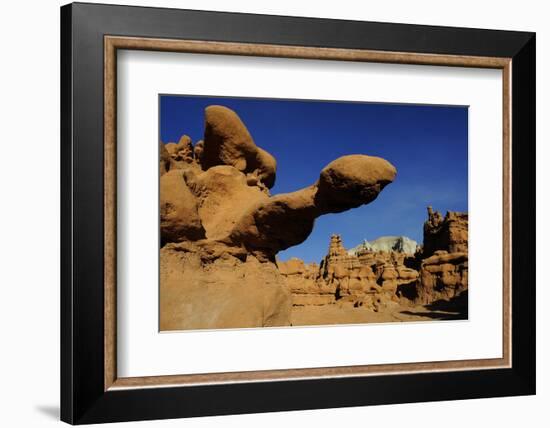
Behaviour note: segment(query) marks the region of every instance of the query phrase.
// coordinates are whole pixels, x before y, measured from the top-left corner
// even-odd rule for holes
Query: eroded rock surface
[[[344,307],[361,307],[375,312],[386,311],[393,312],[397,306],[443,307],[461,312],[460,316],[467,314],[468,266],[467,242],[468,220],[467,213],[448,212],[445,217],[428,207],[428,219],[424,226],[424,248],[417,246],[415,242],[405,237],[385,237],[379,240],[382,244],[377,248],[367,241],[348,251],[344,247],[339,234],[331,237],[327,255],[320,264],[305,265],[299,258],[278,263],[279,269],[285,278],[286,284],[291,292],[294,306],[318,306],[334,304]],[[415,243],[406,247],[403,243]]]
[[[291,298],[290,293],[283,283],[281,275],[273,264],[260,262],[252,256],[232,255],[222,249],[209,249],[193,243],[187,245],[175,244],[168,244],[161,249],[161,261],[160,326],[162,330],[237,328],[281,326],[290,325]]]
[[[294,192],[272,196],[268,190],[275,184],[276,162],[273,156],[256,145],[248,130],[236,112],[222,106],[206,107],[204,139],[193,145],[189,136],[183,136],[178,143],[161,144],[159,155],[160,168],[161,296],[161,330],[168,330],[289,325],[293,297],[283,275],[274,262],[277,252],[302,242],[310,235],[315,219],[323,214],[340,212],[372,202],[395,177],[396,169],[384,159],[362,155],[344,156],[330,163],[320,173],[319,179],[308,187]],[[328,294],[337,289],[344,293],[351,287],[334,280],[333,273],[324,286]],[[309,268],[294,266],[305,278]],[[295,285],[306,292],[309,284]]]
[[[229,165],[249,176],[249,180],[256,179],[258,183],[250,183],[256,185],[263,185],[268,188],[272,188],[275,182],[276,164],[275,158],[265,150],[257,147],[248,130],[237,114],[229,108],[215,105],[205,108],[205,133],[200,162],[204,170],[217,165]]]
[[[162,242],[179,242],[183,240],[197,240],[205,237],[205,233],[198,210],[197,200],[187,185],[184,175],[184,170],[178,169],[172,169],[160,177],[160,223]]]
[[[382,310],[387,307],[398,304],[400,300],[400,296],[397,292],[398,287],[404,284],[414,284],[419,277],[419,273],[405,265],[406,254],[395,252],[383,252],[365,251],[360,256],[349,254],[344,247],[339,235],[333,235],[330,240],[328,253],[319,266],[315,265],[306,266],[298,259],[282,262],[278,262],[279,268],[287,280],[287,285],[293,294],[293,304],[298,306],[307,305],[337,304],[346,307],[361,307],[376,311]],[[305,266],[300,269],[292,268],[296,266]]]
[[[448,211],[444,217],[437,211],[434,212],[431,206],[428,207],[428,219],[424,225],[424,245],[423,252],[425,257],[430,257],[436,250],[443,250],[451,253],[468,251],[468,214],[456,212]]]
[[[445,251],[436,251],[433,255],[428,258],[423,260],[420,273],[421,280],[418,285],[417,289],[418,295],[416,301],[422,303],[430,303],[440,300],[451,300],[458,297],[468,289],[468,254],[461,252],[449,253]]]
[[[301,243],[308,237],[312,230],[315,218],[328,213],[336,213],[372,202],[386,185],[394,179],[396,172],[395,168],[384,159],[362,155],[351,155],[342,157],[332,162],[322,170],[318,182],[306,188],[290,193],[278,195],[258,201],[245,210],[229,235],[225,238],[225,242],[241,245],[258,257],[273,260],[277,252]]]
[[[447,212],[444,218],[439,212],[435,212],[428,206],[428,219],[424,225],[424,238],[423,259],[421,263],[420,275],[421,279],[418,284],[416,301],[428,304],[440,300],[449,300],[457,299],[468,290],[468,213]]]

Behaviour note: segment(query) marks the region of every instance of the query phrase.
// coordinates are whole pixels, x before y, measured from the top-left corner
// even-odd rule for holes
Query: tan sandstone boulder
[[[191,139],[188,135],[183,135],[177,144],[172,142],[166,144],[165,146],[167,151],[170,155],[173,160],[178,163],[191,163],[194,158],[194,151]]]
[[[215,240],[222,239],[230,233],[247,208],[269,198],[258,186],[249,186],[245,175],[233,167],[225,165],[213,166],[206,171],[188,177],[187,182],[197,201],[199,215],[206,232],[206,237]]]
[[[290,324],[291,294],[283,283],[281,275],[274,264],[260,262],[249,256],[245,262],[227,254],[212,261],[205,262],[201,258],[201,251],[200,247],[187,248],[183,251],[178,248],[178,244],[170,244],[161,249],[160,282],[160,330],[207,329],[283,326]]]
[[[201,222],[195,197],[189,189],[184,178],[184,171],[180,169],[173,169],[164,174],[160,178],[160,222],[161,238],[162,242],[179,242],[183,240],[197,240],[205,237],[205,232]]]
[[[229,165],[246,174],[250,174],[256,178],[268,188],[272,187],[275,181],[276,165],[275,158],[266,151],[256,146],[248,130],[236,113],[227,107],[213,105],[206,108],[205,113],[205,131],[204,140],[200,160],[202,166],[205,170],[217,165]]]
[[[160,167],[159,171],[161,176],[171,169],[171,158],[169,153],[166,148],[164,143],[160,142],[159,145],[159,155]]]

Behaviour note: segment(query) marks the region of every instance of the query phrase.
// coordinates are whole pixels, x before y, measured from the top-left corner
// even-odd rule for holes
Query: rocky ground
[[[278,262],[278,267],[292,293],[293,308],[291,318],[291,325],[364,323],[460,319],[467,319],[468,285],[468,256],[467,241],[468,221],[466,213],[447,212],[445,217],[428,206],[428,218],[424,225],[424,246],[404,246],[405,242],[414,242],[405,237],[383,237],[370,243],[366,242],[347,251],[340,236],[336,234],[331,236],[327,254],[320,263],[307,264],[296,258]],[[382,249],[376,247],[377,242],[385,243]]]
[[[467,319],[467,312],[463,310],[436,310],[430,309],[423,305],[409,306],[411,305],[397,305],[393,308],[382,312],[375,312],[365,308],[345,307],[334,305],[325,305],[321,306],[294,306],[291,312],[291,326],[321,325],[353,324],[376,323],[399,322],[424,321],[449,320],[456,320]]]

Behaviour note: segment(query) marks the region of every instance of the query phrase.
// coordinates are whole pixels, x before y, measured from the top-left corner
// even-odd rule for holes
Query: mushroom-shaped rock
[[[365,155],[347,155],[334,160],[321,171],[316,198],[319,208],[325,213],[337,213],[372,202],[386,185],[394,180],[396,173],[395,167],[384,159]]]
[[[293,299],[281,273],[274,263],[278,252],[304,241],[311,232],[316,218],[327,213],[338,213],[373,201],[386,185],[394,179],[396,170],[390,163],[380,158],[358,155],[345,156],[330,163],[321,172],[318,181],[310,186],[294,192],[270,196],[268,189],[274,185],[276,174],[276,159],[266,151],[257,147],[245,125],[234,111],[222,106],[210,106],[206,109],[204,140],[192,145],[189,137],[183,136],[177,144],[160,145],[160,218],[161,240],[160,323],[163,330],[196,328],[246,327],[290,325],[290,311]],[[330,251],[330,262],[320,287],[313,280],[318,267],[311,271],[303,265],[287,269],[286,277],[305,275],[309,280],[290,287],[303,295],[293,304],[316,304],[333,303],[338,289],[341,296],[355,295],[348,303],[356,302],[369,290],[377,290],[370,304],[377,309],[382,303],[379,288],[392,289],[407,276],[408,272],[386,272],[382,287],[375,283],[383,271],[384,259],[374,273],[370,266],[363,269],[336,262],[347,253],[336,237]],[[441,277],[448,284],[457,282],[462,271],[449,261],[445,265],[437,263],[437,273],[429,264],[423,264],[423,275],[435,280]]]
[[[205,170],[217,165],[229,165],[246,174],[256,174],[260,182],[268,188],[274,186],[275,177],[276,161],[268,152],[256,146],[248,130],[237,114],[232,110],[223,106],[213,105],[205,108],[205,124],[204,141],[200,158],[201,167]]]
[[[312,230],[315,218],[323,214],[340,212],[372,202],[384,187],[394,179],[396,171],[392,164],[381,158],[358,155],[340,157],[322,170],[318,183],[298,191],[274,196],[257,202],[246,210],[224,241],[229,244],[242,245],[257,256],[273,259],[277,252],[301,243],[308,237]]]

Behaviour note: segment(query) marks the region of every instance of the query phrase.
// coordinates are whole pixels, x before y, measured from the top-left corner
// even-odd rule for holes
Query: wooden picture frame
[[[223,13],[74,3],[61,8],[61,130],[62,250],[61,337],[61,420],[75,424],[379,404],[535,394],[535,35],[531,33]],[[490,68],[503,70],[503,267],[503,358],[492,359],[238,372],[228,373],[120,378],[116,372],[116,51],[120,49],[394,63]]]

